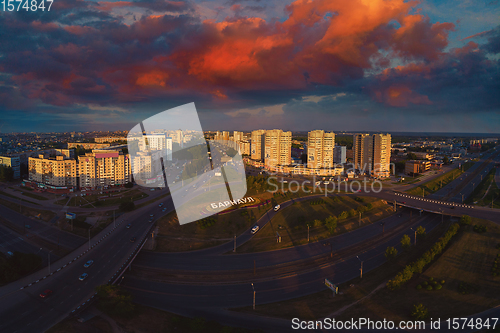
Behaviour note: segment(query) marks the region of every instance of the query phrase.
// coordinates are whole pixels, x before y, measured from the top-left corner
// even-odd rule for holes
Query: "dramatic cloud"
[[[201,20],[197,13],[197,4],[184,1],[139,1],[97,2],[70,0],[55,3],[52,12],[21,14],[0,14],[0,73],[6,74],[0,80],[1,109],[37,110],[46,106],[63,107],[71,114],[71,108],[93,105],[87,112],[97,112],[95,106],[117,108],[140,110],[141,106],[165,105],[194,101],[207,110],[219,110],[237,115],[251,115],[264,110],[263,106],[281,105],[285,115],[293,108],[285,106],[292,100],[300,100],[302,96],[324,96],[348,93],[350,104],[358,99],[366,110],[384,108],[402,111],[419,108],[425,113],[467,112],[467,108],[498,111],[500,32],[498,27],[464,38],[462,47],[449,48],[449,35],[458,28],[452,22],[434,22],[421,10],[417,10],[418,2],[399,0],[299,0],[289,3],[285,8],[286,18],[272,19],[259,17],[271,3],[254,0],[229,0],[225,4],[231,8],[232,15],[220,20]],[[340,99],[318,100],[329,105],[340,103]],[[363,110],[359,116],[372,113]]]

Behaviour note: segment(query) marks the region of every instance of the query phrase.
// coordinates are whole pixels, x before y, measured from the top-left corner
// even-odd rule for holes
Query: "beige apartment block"
[[[292,133],[291,131],[285,132],[281,130],[276,129],[266,131],[265,136],[265,149],[264,158],[266,167],[272,168],[278,166],[283,166],[291,164],[291,149]]]
[[[375,177],[382,178],[388,177],[390,173],[391,139],[391,134],[355,134],[353,137],[353,145],[354,167]]]
[[[264,159],[265,141],[265,135],[266,131],[264,130],[256,130],[251,132],[251,159],[253,160],[260,161]]]
[[[129,154],[125,155],[120,151],[104,150],[93,150],[92,153],[88,153],[84,156],[79,156],[80,187],[85,188],[105,188],[109,186],[114,186],[123,185],[131,181],[131,166]]]
[[[77,182],[78,174],[77,163],[75,159],[67,159],[61,155],[53,157],[49,157],[48,155],[40,155],[37,157],[29,157],[28,162],[29,180],[38,183],[58,187],[77,187]]]
[[[307,153],[308,157],[307,166],[308,168],[317,169],[329,169],[333,168],[334,160],[335,134],[326,132],[322,130],[316,130],[308,133],[308,138]]]

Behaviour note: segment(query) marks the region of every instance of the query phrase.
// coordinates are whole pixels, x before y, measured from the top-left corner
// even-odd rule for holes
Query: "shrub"
[[[438,284],[434,287],[437,291],[438,290],[442,289],[442,285]]]
[[[429,281],[433,281],[434,279],[435,278],[431,277],[430,276]]]
[[[431,291],[433,290],[433,287],[430,285],[429,284],[426,288],[426,290]]]
[[[411,315],[414,319],[418,320],[422,320],[428,317],[428,309],[421,303],[417,303],[419,304],[414,304],[413,307]]]
[[[374,209],[373,208],[373,204],[371,203],[370,203],[366,204],[367,211],[368,210]]]
[[[416,286],[417,291],[418,290],[422,289],[422,286],[420,284]]]
[[[441,280],[440,284],[441,282],[441,286],[443,284],[445,284],[445,280]]]
[[[459,222],[462,226],[466,225],[470,225],[472,221],[471,217],[467,215],[462,215]]]
[[[351,209],[350,211],[349,209],[349,217],[355,217],[357,215],[357,211],[355,209]]]
[[[428,284],[427,280],[426,282],[425,280],[422,284],[425,286],[429,285]]]
[[[398,252],[396,248],[392,247],[387,247],[387,248],[385,252],[385,256],[387,260],[392,260],[397,256]]]
[[[482,233],[487,231],[487,227],[486,226],[477,224],[473,228],[474,231],[478,233]]]
[[[343,211],[339,216],[338,218],[341,220],[346,219],[348,217],[348,213],[347,211]]]

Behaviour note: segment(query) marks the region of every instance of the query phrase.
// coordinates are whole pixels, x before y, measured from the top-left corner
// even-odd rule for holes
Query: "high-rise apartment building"
[[[326,133],[322,130],[316,130],[308,133],[308,137],[307,152],[308,158],[307,167],[315,169],[329,169],[333,168],[334,158],[335,134],[326,132]]]
[[[168,137],[164,134],[151,134],[146,137],[142,137],[139,141],[139,151],[164,151],[166,156],[167,161],[172,159],[172,143],[173,141],[171,137]]]
[[[37,157],[29,157],[28,160],[29,180],[37,183],[43,187],[47,186],[50,187],[60,187],[75,188],[79,185],[77,184],[78,172],[77,163],[75,159],[69,159],[62,155],[51,157],[42,154]]]
[[[235,142],[237,143],[239,149],[239,153],[243,155],[250,155],[250,142],[246,141],[239,141]]]
[[[227,131],[223,131],[222,134],[222,140],[229,141],[230,137],[230,133]]]
[[[175,142],[179,144],[181,148],[183,147],[184,143],[184,136],[183,131],[179,129],[175,131],[172,137],[173,142]]]
[[[354,166],[355,168],[366,172],[375,177],[388,177],[390,174],[391,134],[355,134],[353,137],[353,144]]]
[[[109,186],[114,186],[123,185],[131,181],[131,165],[129,155],[122,154],[121,151],[103,150],[93,150],[92,153],[88,153],[84,156],[79,156],[80,187],[87,188],[105,188]]]
[[[160,157],[161,151],[157,150],[157,151],[146,152],[142,151],[135,154],[131,159],[131,166],[133,173],[135,176],[135,181],[140,185],[145,185],[159,181],[157,180],[163,181],[163,176],[162,171],[159,167],[159,164],[155,162],[158,161]]]
[[[291,131],[285,132],[281,130],[276,129],[274,130],[269,130],[265,132],[265,148],[264,159],[266,167],[272,168],[278,166],[285,166],[291,164],[291,149],[292,133]]]
[[[251,159],[254,160],[260,161],[264,159],[265,141],[265,135],[266,131],[264,130],[256,130],[251,132]]]
[[[243,132],[238,131],[234,131],[233,134],[233,138],[234,142],[244,141],[242,140],[244,140],[243,136]]]

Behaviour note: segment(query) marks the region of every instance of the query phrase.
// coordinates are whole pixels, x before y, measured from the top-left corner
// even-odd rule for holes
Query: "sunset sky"
[[[334,131],[414,131],[437,132],[500,132],[500,0],[444,0],[422,1],[381,0],[302,0],[128,1],[105,2],[101,1],[55,0],[50,12],[0,12],[0,132],[35,131],[41,132],[56,131],[129,130],[141,120],[172,107],[195,101],[204,130],[243,130],[280,128],[295,131],[318,129]]]

